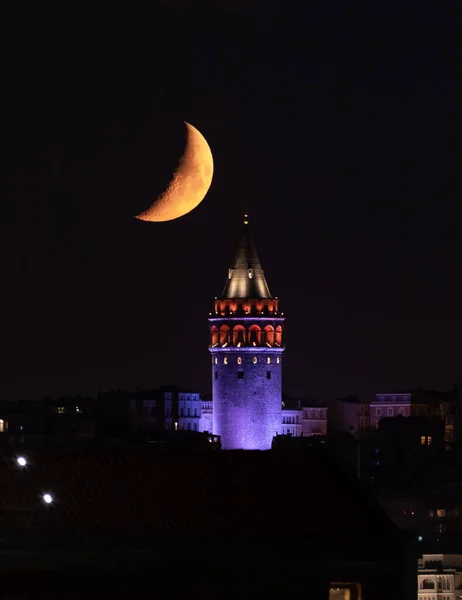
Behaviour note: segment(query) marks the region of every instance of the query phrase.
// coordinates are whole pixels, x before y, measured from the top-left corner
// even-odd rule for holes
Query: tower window
[[[238,379],[243,379],[244,377],[244,372],[242,371],[238,371]]]
[[[224,357],[224,364],[228,364],[228,358],[226,357]]]
[[[281,363],[280,362],[280,357],[277,357],[276,360],[277,364]]]
[[[218,379],[218,372],[216,369],[214,375],[215,376],[215,380]]]
[[[216,356],[214,359],[214,363],[217,364],[218,362],[218,360]]]
[[[271,358],[269,357],[267,357],[267,364],[270,364],[271,362]]]
[[[257,362],[257,357],[253,357],[252,362],[253,360],[253,364],[256,364]]]
[[[267,379],[271,379],[271,371],[267,371],[266,375]]]
[[[242,364],[242,358],[240,357],[237,358],[237,363],[240,364]]]

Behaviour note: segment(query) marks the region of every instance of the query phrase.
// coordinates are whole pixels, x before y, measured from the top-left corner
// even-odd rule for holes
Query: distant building
[[[282,434],[296,437],[300,436],[327,435],[327,417],[328,409],[326,404],[313,399],[299,398],[289,396],[284,393],[282,403]]]
[[[412,416],[429,418],[434,417],[438,417],[445,420],[446,415],[450,413],[451,401],[452,392],[439,392],[420,390],[407,390],[403,392],[385,393],[376,394],[375,400],[370,403],[370,419],[371,427],[377,427],[381,418],[386,417],[400,416],[408,417]]]
[[[370,416],[369,403],[362,401],[357,396],[347,396],[349,397],[331,400],[329,403],[329,415],[328,428],[330,433],[346,432],[355,435],[361,429],[368,429],[370,426]]]
[[[419,459],[425,461],[439,456],[444,450],[444,422],[439,418],[411,417],[386,417],[379,420],[378,427],[377,442],[380,454],[380,459],[383,466],[386,461],[389,467],[397,467],[407,461]]]
[[[135,427],[139,429],[156,429],[196,431],[201,431],[201,423],[202,403],[199,393],[173,386],[164,386],[156,389],[140,391],[130,396],[130,410]]]
[[[328,413],[328,409],[325,404],[307,400],[302,400],[302,436],[308,436],[319,435],[323,436],[327,434]]]
[[[457,600],[461,597],[462,583],[462,554],[425,554],[418,560],[418,600]]]
[[[201,408],[200,427],[200,431],[213,433],[213,405],[212,396],[208,394],[201,394]]]
[[[37,445],[87,443],[95,438],[95,400],[78,396],[73,397],[69,396],[52,399],[47,397],[34,401],[29,400],[14,402],[0,401],[0,444],[8,444],[14,447],[18,445]]]

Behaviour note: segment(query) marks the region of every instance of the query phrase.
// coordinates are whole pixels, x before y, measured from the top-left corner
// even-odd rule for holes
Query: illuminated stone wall
[[[230,347],[211,348],[212,358],[213,419],[213,434],[220,435],[223,449],[267,450],[271,448],[273,436],[281,432],[282,372],[282,356],[283,348],[246,347],[242,348]]]

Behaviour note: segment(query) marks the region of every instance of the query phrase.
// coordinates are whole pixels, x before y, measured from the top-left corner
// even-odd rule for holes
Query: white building
[[[326,435],[327,431],[327,406],[313,400],[293,398],[284,394],[282,405],[282,434],[296,436]]]
[[[425,554],[418,560],[418,600],[459,600],[462,596],[462,555],[454,554]]]
[[[204,395],[201,398],[201,405],[200,428],[200,432],[213,432],[213,408],[212,397]]]

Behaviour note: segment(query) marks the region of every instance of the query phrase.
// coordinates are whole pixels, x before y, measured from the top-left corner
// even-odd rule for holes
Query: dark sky
[[[173,383],[204,392],[210,389],[207,318],[215,295],[220,296],[240,233],[244,204],[249,206],[255,243],[270,287],[286,315],[284,389],[289,393],[327,398],[352,393],[363,395],[414,386],[445,388],[462,379],[460,344],[462,333],[460,285],[462,265],[460,136],[462,96],[460,34],[451,26],[461,15],[418,12],[356,13],[339,3],[303,14],[284,12],[291,3],[271,3],[242,12],[242,3],[218,4],[188,14],[188,2],[173,3],[172,16],[141,7],[124,13],[57,13],[43,10],[12,16],[3,56],[0,139],[2,156],[0,246],[2,297],[0,397],[21,398]],[[163,224],[147,224],[131,218],[163,191],[183,149],[183,119],[193,124],[205,135],[214,153],[215,175],[209,194],[197,209],[181,219]]]

